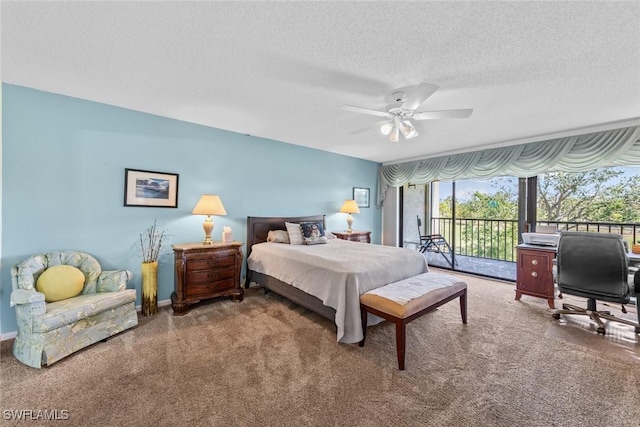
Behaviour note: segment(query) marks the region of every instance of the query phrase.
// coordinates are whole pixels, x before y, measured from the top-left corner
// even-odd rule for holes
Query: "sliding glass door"
[[[518,242],[518,199],[519,191],[518,180],[514,178],[497,178],[489,180],[464,180],[453,182],[435,182],[429,185],[414,185],[403,187],[403,230],[405,247],[420,241],[418,234],[431,237],[432,243],[425,252],[430,265],[454,270],[510,280],[515,280],[515,247]],[[415,231],[410,230],[407,223],[416,225]],[[422,227],[417,229],[418,219]]]
[[[453,182],[436,182],[425,185],[406,185],[401,192],[403,246],[414,247],[420,244],[420,236],[435,235],[426,253],[430,265],[449,269],[515,281],[516,247],[523,232],[535,231],[538,225],[551,225],[560,230],[579,230],[622,234],[629,245],[640,243],[640,167],[620,168],[606,168],[580,173],[555,172],[527,178],[502,177],[485,180],[461,180]]]

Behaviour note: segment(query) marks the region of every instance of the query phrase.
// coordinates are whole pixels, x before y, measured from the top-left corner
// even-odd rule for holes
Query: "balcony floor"
[[[505,280],[516,281],[516,263],[514,262],[496,260],[462,255],[456,255],[457,264],[454,269],[461,272],[466,272]],[[428,264],[432,266],[451,269],[450,265],[440,253],[434,252],[426,252]],[[450,254],[446,255],[450,260]]]

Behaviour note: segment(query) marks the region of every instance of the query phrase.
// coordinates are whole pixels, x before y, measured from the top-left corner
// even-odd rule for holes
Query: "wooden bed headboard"
[[[326,228],[325,219],[325,215],[314,215],[316,216],[293,217],[247,217],[247,252],[246,257],[248,258],[251,252],[251,249],[254,244],[265,242],[267,241],[268,232],[272,230],[286,230],[285,222],[299,223],[304,222],[322,222],[323,228]]]

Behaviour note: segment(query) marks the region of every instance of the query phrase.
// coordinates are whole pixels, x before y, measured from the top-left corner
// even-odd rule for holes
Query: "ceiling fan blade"
[[[409,110],[415,110],[429,97],[439,89],[439,86],[427,83],[422,83],[417,86],[407,98],[402,106],[402,109]]]
[[[366,114],[378,116],[383,117],[390,117],[392,116],[388,112],[375,110],[366,108],[359,107],[348,105],[343,105],[339,108],[346,111],[347,111]]]
[[[416,120],[448,119],[449,118],[467,118],[471,116],[473,109],[459,109],[455,110],[451,110],[429,111],[417,112],[413,114],[412,118]]]

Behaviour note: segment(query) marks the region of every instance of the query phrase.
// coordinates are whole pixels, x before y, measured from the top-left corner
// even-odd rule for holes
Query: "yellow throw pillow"
[[[58,265],[47,269],[41,274],[37,281],[36,286],[37,291],[45,294],[45,302],[53,302],[62,300],[76,296],[80,294],[84,286],[85,276],[79,269],[68,265]]]

